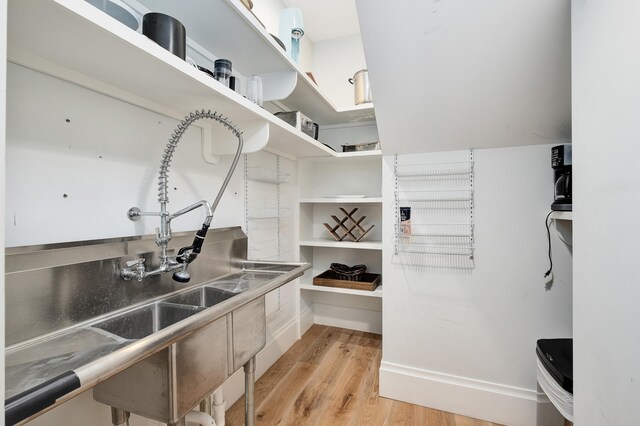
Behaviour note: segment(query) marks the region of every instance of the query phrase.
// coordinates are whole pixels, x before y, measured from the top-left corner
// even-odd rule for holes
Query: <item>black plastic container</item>
[[[186,59],[186,31],[184,26],[176,19],[168,15],[155,12],[144,14],[143,21],[143,34],[158,44],[165,49],[184,60]]]
[[[573,394],[573,351],[571,338],[559,338],[555,339],[541,339],[537,341],[536,350],[537,357],[542,363],[545,368],[562,388],[568,392]]]

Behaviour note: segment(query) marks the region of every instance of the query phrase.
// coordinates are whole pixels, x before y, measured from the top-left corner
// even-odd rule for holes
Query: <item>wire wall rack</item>
[[[402,160],[407,157],[395,155],[394,160],[394,171],[395,185],[394,198],[395,204],[394,263],[405,265],[462,269],[470,269],[474,267],[474,199],[473,150],[468,150],[468,160],[461,161],[412,164],[402,164]]]
[[[432,177],[437,178],[446,177],[449,179],[453,179],[458,176],[462,178],[472,175],[473,169],[473,160],[468,161],[450,162],[441,162],[422,164],[412,164],[396,165],[396,178],[401,179],[424,178]]]
[[[288,184],[291,173],[284,172],[279,155],[268,153],[244,154],[244,185],[245,229],[248,239],[248,248],[250,258],[258,260],[274,260],[286,255],[290,257],[291,247],[288,236],[292,235],[292,225],[291,218],[293,209],[283,192],[282,186]]]
[[[277,185],[282,183],[286,183],[289,178],[292,175],[288,173],[281,173],[278,168],[274,170],[269,168],[254,166],[246,166],[246,179],[251,181],[269,184],[273,185]]]
[[[252,207],[246,206],[246,219],[249,221],[258,221],[277,220],[281,220],[292,215],[292,209],[289,207],[284,207],[280,206],[276,207],[262,207],[260,206],[256,207]]]

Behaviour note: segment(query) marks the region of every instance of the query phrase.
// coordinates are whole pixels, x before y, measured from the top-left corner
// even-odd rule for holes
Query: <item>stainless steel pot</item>
[[[356,105],[372,102],[371,88],[367,69],[362,69],[354,74],[354,77],[347,80],[354,85],[354,100]]]

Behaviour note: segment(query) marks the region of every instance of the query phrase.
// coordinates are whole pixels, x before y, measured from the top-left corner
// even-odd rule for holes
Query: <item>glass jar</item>
[[[214,61],[214,69],[213,73],[215,79],[221,83],[226,87],[230,87],[230,78],[232,74],[232,64],[230,60],[224,59],[219,59]]]

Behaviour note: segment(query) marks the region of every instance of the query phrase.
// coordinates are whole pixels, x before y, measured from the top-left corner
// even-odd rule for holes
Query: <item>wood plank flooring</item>
[[[378,371],[382,355],[380,335],[313,324],[300,341],[296,342],[256,383],[255,403],[256,409],[256,425],[316,425],[320,426],[349,425],[416,425],[439,426],[498,426],[491,423],[385,398],[378,396]],[[244,396],[226,411],[226,424],[230,426],[244,425]]]

